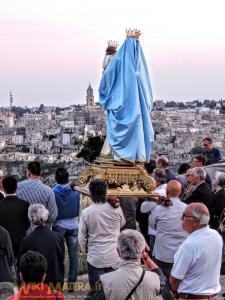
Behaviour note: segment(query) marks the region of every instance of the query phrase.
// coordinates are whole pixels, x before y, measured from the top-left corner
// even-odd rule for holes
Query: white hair
[[[34,204],[30,206],[29,205],[28,213],[28,217],[31,223],[35,225],[43,225],[47,222],[48,218],[49,212],[45,207],[44,205],[40,204]]]
[[[206,214],[202,213],[201,209],[199,208],[194,208],[191,214],[193,217],[199,220],[199,225],[208,225],[210,218],[209,214]]]
[[[118,243],[117,248],[118,246],[118,251],[122,259],[126,260],[135,259],[140,259],[142,252],[144,249],[146,244],[145,240],[143,236],[140,232],[130,229],[128,229],[121,232],[118,238]]]
[[[225,173],[223,172],[218,172],[218,170],[215,174],[215,177],[217,185],[221,187],[225,188]]]
[[[204,168],[202,167],[196,167],[191,170],[193,170],[192,173],[194,176],[198,177],[202,180],[205,180],[206,178],[206,172]]]

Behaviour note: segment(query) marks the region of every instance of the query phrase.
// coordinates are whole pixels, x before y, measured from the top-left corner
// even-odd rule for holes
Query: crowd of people
[[[220,171],[215,173],[215,177],[212,181],[206,169],[206,164],[218,158],[218,151],[204,149],[204,154],[195,155],[191,164],[184,163],[179,167],[177,176],[170,170],[168,157],[162,156],[145,164],[146,172],[155,179],[156,185],[154,197],[146,199],[107,197],[107,184],[104,180],[96,179],[90,182],[89,189],[92,204],[80,212],[80,195],[69,181],[69,174],[65,168],[58,168],[55,174],[56,184],[52,189],[41,181],[41,164],[37,161],[29,162],[27,166],[27,179],[18,183],[14,176],[5,176],[0,170],[0,299],[16,300],[23,299],[64,299],[65,282],[67,282],[67,291],[71,293],[71,299],[75,298],[78,263],[78,242],[81,249],[87,256],[87,269],[90,289],[86,298],[95,300],[102,299],[118,300],[155,299],[161,292],[163,300],[178,299],[216,299],[221,288],[219,282],[220,274],[224,272],[223,236],[225,231],[224,213],[225,203],[225,173]],[[69,267],[67,281],[64,277],[65,269],[64,262],[66,249],[68,253]],[[11,287],[15,286],[15,279],[19,288],[17,293],[13,296],[13,290],[7,289],[5,284],[12,283]],[[207,138],[203,140],[206,149],[212,140]],[[16,270],[13,277],[12,269]]]

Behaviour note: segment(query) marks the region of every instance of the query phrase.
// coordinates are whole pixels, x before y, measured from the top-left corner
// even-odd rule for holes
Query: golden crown
[[[138,39],[140,37],[141,33],[141,31],[137,29],[132,29],[128,28],[130,29],[126,29],[126,34],[129,39],[129,37],[136,38]]]
[[[109,40],[108,43],[108,47],[113,47],[111,48],[117,49],[117,48],[119,44],[118,42],[111,40]]]

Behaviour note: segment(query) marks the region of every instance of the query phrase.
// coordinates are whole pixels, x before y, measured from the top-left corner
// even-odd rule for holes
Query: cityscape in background
[[[0,162],[1,168],[11,174],[21,176],[22,173],[25,177],[25,166],[28,161],[38,159],[48,166],[46,174],[49,180],[53,173],[54,167],[66,162],[72,176],[76,176],[80,171],[84,169],[87,163],[81,158],[77,158],[77,155],[81,150],[85,142],[90,137],[100,136],[104,139],[106,132],[106,127],[105,112],[94,98],[93,90],[90,83],[89,84],[86,93],[86,104],[73,104],[68,107],[46,106],[43,103],[36,107],[20,107],[14,106],[13,94],[10,90],[9,101],[9,107],[0,107]],[[155,136],[152,152],[152,157],[155,158],[160,154],[167,155],[174,170],[183,162],[191,162],[193,155],[200,152],[202,138],[207,136],[212,138],[216,146],[221,152],[223,159],[225,155],[225,100],[206,100],[203,101],[195,100],[187,102],[180,102],[172,101],[166,102],[159,100],[154,101],[151,115]]]

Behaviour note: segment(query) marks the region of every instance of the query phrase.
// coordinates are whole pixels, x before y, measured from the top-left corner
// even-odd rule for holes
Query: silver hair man
[[[198,207],[194,208],[191,214],[192,216],[198,220],[199,220],[199,225],[208,225],[210,219],[209,212],[205,211],[202,211],[202,209]]]
[[[38,226],[43,225],[47,222],[48,218],[49,212],[45,207],[44,205],[40,204],[34,204],[30,206],[29,205],[28,213],[28,217],[31,223],[34,225]]]
[[[144,238],[142,234],[136,230],[128,229],[121,232],[118,238],[118,242],[117,246],[118,252],[121,258],[125,260],[136,259],[140,259],[142,254],[142,252],[145,248],[146,243]]]
[[[202,167],[196,167],[192,169],[192,175],[193,175],[200,178],[200,180],[205,181],[206,177],[206,172],[204,168]]]
[[[217,172],[216,171],[215,178],[217,185],[223,188],[225,188],[225,173],[223,172]]]

